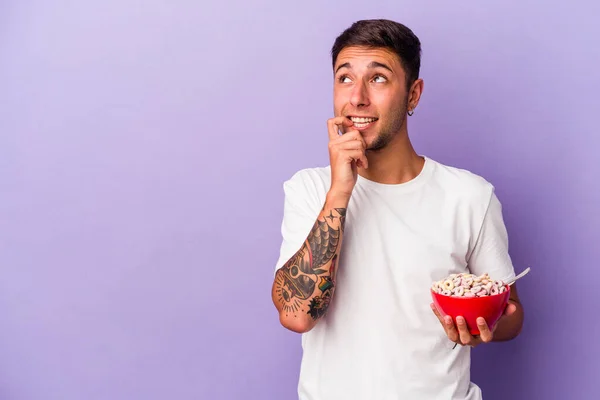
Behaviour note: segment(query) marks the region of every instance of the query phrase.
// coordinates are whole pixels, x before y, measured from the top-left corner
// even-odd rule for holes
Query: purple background
[[[533,271],[519,286],[526,310],[526,328],[517,341],[480,347],[474,351],[473,380],[483,387],[485,399],[595,399],[600,358],[598,310],[599,250],[598,127],[600,72],[598,2],[532,1],[346,1],[324,2],[115,0],[99,1],[3,1],[0,5],[0,394],[2,400],[294,399],[300,360],[300,337],[280,327],[270,299],[271,280],[279,249],[283,181],[301,168],[328,164],[325,122],[332,112],[329,49],[336,35],[358,18],[386,17],[407,23],[422,40],[425,93],[409,127],[417,151],[442,162],[472,170],[493,182],[503,203],[516,270],[532,265]]]

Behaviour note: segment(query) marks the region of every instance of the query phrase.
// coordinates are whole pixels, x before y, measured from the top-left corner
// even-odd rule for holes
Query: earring
[[[409,116],[412,116],[414,114],[414,110],[409,110],[408,113]]]

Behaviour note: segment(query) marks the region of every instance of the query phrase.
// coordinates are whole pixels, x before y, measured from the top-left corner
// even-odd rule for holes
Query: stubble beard
[[[366,151],[373,152],[377,152],[383,149],[389,145],[389,144],[400,131],[405,121],[407,109],[405,101],[404,105],[400,111],[400,115],[393,119],[390,123],[385,126],[382,126],[379,133],[376,137],[371,145],[367,147]]]

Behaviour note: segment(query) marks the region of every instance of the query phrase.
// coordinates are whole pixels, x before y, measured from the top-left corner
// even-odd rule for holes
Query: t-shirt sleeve
[[[487,273],[494,279],[505,281],[515,276],[513,264],[508,249],[508,237],[502,214],[502,207],[500,202],[493,190],[491,196],[475,246],[468,262],[469,269],[473,274],[480,275]]]
[[[283,218],[281,228],[282,241],[280,248],[279,257],[276,263],[275,272],[285,264],[301,247],[314,225],[320,211],[320,207],[315,198],[315,194],[310,191],[310,182],[307,182],[301,171],[297,173],[289,180],[284,183],[283,187],[285,196],[284,201]]]

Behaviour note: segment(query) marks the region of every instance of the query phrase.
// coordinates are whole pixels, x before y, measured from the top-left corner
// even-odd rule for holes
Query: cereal
[[[492,279],[487,273],[480,276],[466,273],[453,274],[442,280],[433,283],[432,290],[436,293],[448,296],[469,298],[496,295],[504,292],[508,290],[506,285],[501,281]]]

